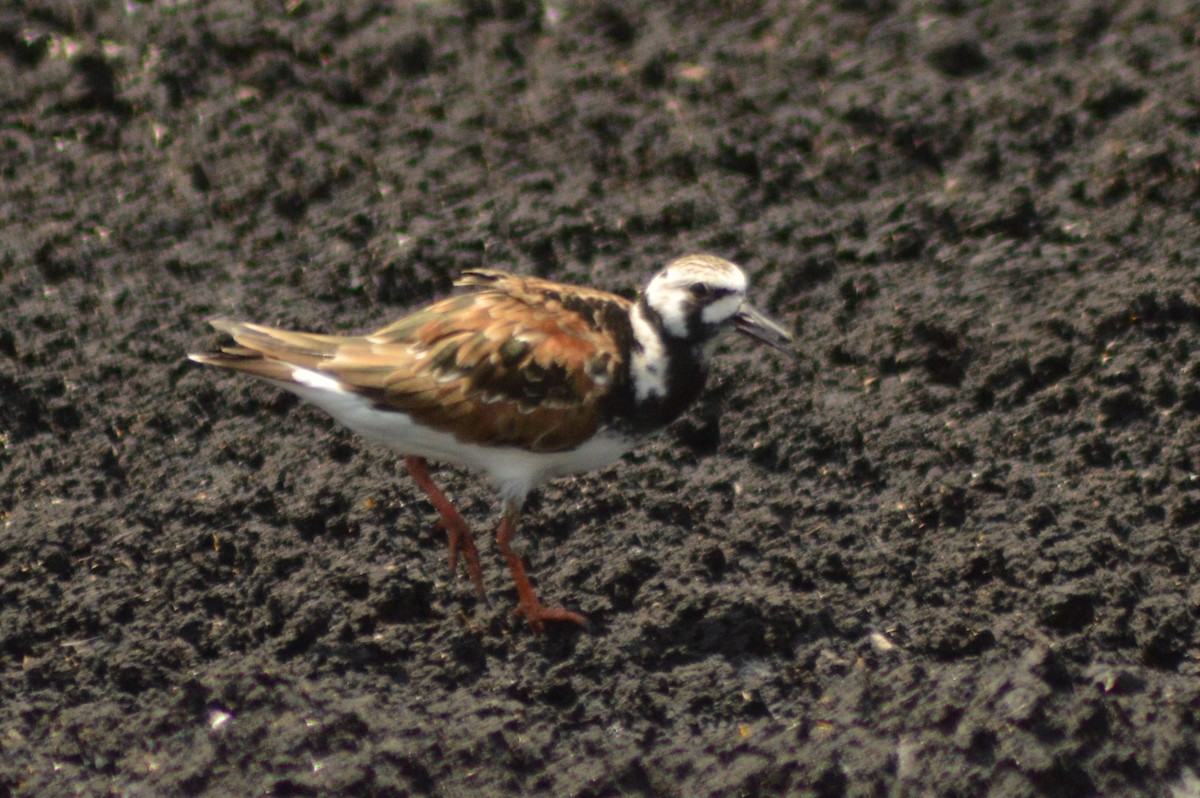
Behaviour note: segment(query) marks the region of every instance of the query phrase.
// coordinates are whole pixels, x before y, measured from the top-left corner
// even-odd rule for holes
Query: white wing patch
[[[327,375],[309,369],[294,367],[292,373],[293,379],[304,386],[331,393],[342,394],[346,393],[345,389],[339,381]]]

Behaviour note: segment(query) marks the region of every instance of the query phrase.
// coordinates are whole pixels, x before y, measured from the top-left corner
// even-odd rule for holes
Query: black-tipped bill
[[[738,332],[785,353],[794,354],[789,346],[793,341],[793,336],[778,323],[763,314],[748,304],[743,304],[737,313],[732,316],[731,321]]]

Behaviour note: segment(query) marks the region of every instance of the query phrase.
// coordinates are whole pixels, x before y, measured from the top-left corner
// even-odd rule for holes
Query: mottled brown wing
[[[489,271],[468,272],[458,284],[481,287],[482,291],[441,300],[362,339],[346,339],[334,356],[319,363],[316,367],[375,400],[378,406],[404,412],[425,425],[451,433],[465,442],[546,452],[571,450],[595,433],[602,421],[605,397],[625,376],[621,353],[628,342],[627,300],[610,293]]]

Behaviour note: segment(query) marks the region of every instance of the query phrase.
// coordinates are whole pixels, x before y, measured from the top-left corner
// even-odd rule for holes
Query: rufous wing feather
[[[457,284],[482,290],[443,299],[362,338],[292,332],[218,318],[212,325],[231,336],[238,345],[219,353],[192,356],[197,361],[287,382],[295,367],[321,372],[337,380],[345,389],[370,399],[378,408],[406,413],[418,422],[452,434],[464,442],[513,447],[542,452],[571,450],[592,436],[604,420],[601,408],[607,394],[629,376],[621,355],[621,320],[627,318],[628,301],[614,294],[487,270],[467,272]]]

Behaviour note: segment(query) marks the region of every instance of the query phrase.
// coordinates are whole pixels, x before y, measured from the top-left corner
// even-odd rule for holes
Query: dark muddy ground
[[[1200,795],[1200,295],[1200,14],[1192,2],[733,2],[581,5],[480,0],[428,3],[96,3],[32,0],[0,9],[0,795],[925,795]],[[184,353],[214,344],[204,319],[219,314],[334,332],[367,331],[445,291],[458,271],[483,264],[631,291],[667,257],[701,248],[744,263],[760,304],[795,327],[800,355],[791,363],[730,340],[702,405],[616,469],[547,486],[525,520],[524,547],[543,596],[589,614],[594,631],[558,628],[539,638],[510,617],[512,585],[484,534],[491,606],[476,606],[468,580],[450,577],[434,515],[388,453],[372,449],[273,388],[186,364]],[[494,495],[470,474],[440,473],[481,534],[494,521]]]

